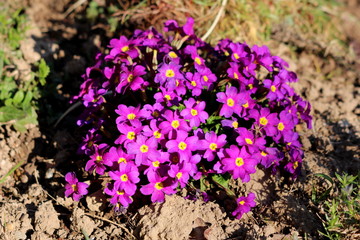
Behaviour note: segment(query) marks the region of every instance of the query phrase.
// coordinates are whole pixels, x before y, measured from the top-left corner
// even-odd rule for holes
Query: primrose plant
[[[211,194],[205,195],[214,187],[222,187],[237,204],[231,211],[234,216],[238,218],[255,206],[255,194],[251,193],[237,198],[228,188],[228,180],[240,178],[244,183],[249,181],[258,168],[265,168],[295,177],[299,174],[303,156],[299,135],[294,129],[297,124],[304,122],[311,128],[310,106],[287,83],[297,81],[296,74],[287,70],[288,64],[279,57],[271,55],[267,46],[256,46],[250,47],[244,43],[236,43],[227,39],[221,40],[214,48],[195,35],[193,28],[194,20],[190,17],[182,28],[175,20],[166,21],[164,29],[168,37],[163,36],[154,29],[144,31],[136,30],[130,40],[124,36],[110,41],[108,54],[97,54],[95,65],[86,69],[80,93],[73,99],[83,102],[85,109],[76,123],[87,131],[79,150],[86,158],[85,170],[90,173],[89,177],[90,181],[101,181],[110,203],[118,211],[124,211],[133,202],[148,197],[154,202],[163,202],[165,194],[170,195],[178,192],[187,193],[187,198],[194,199],[202,196],[206,199],[211,199]],[[87,185],[80,184],[74,175],[70,175],[66,195],[78,200],[80,194],[87,194]]]

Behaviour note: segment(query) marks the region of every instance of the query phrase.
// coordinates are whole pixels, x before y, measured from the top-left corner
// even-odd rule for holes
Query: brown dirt
[[[314,205],[310,199],[312,186],[317,183],[313,178],[313,173],[323,173],[333,177],[335,171],[356,174],[360,167],[360,77],[359,64],[356,60],[360,56],[359,15],[359,6],[350,1],[348,10],[342,12],[343,30],[349,41],[349,46],[354,49],[353,54],[338,54],[325,46],[315,49],[298,42],[298,39],[279,27],[273,34],[272,53],[284,57],[299,77],[300,82],[293,86],[313,105],[313,130],[298,127],[305,150],[304,164],[301,177],[294,184],[281,181],[280,177],[259,170],[248,185],[237,187],[254,191],[258,197],[258,207],[239,221],[230,219],[218,203],[186,200],[178,196],[167,197],[165,203],[145,206],[136,213],[117,215],[109,210],[107,205],[101,203],[102,193],[94,193],[79,203],[64,198],[63,187],[64,182],[63,177],[70,165],[75,168],[80,166],[75,153],[79,138],[74,122],[77,113],[70,115],[56,129],[45,121],[53,121],[68,108],[69,97],[76,92],[86,65],[90,65],[94,53],[106,46],[107,36],[102,28],[93,28],[75,17],[83,15],[83,7],[78,8],[66,19],[63,14],[74,1],[66,0],[56,1],[44,0],[20,1],[26,8],[32,27],[21,47],[26,61],[24,64],[30,69],[29,65],[43,56],[53,67],[51,78],[56,80],[52,83],[53,96],[44,99],[45,110],[39,114],[45,120],[40,122],[40,126],[30,126],[27,132],[20,134],[7,127],[0,127],[0,176],[5,175],[13,166],[22,161],[23,165],[0,187],[0,239],[84,239],[85,234],[94,239],[265,239],[302,239],[305,235],[309,239],[320,239],[318,231],[322,229],[322,221],[318,206]],[[295,57],[291,53],[290,48],[298,45],[302,49]],[[52,108],[57,108],[57,114],[52,120],[47,118]],[[282,41],[285,35],[287,44]]]

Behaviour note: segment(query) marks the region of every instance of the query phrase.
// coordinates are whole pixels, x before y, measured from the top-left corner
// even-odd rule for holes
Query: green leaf
[[[23,111],[13,106],[2,106],[4,107],[0,107],[0,122],[8,122],[8,121],[20,119],[26,116],[26,113]]]
[[[17,91],[13,98],[13,101],[14,105],[19,105],[23,100],[25,95],[23,91],[19,90],[20,91]]]
[[[39,81],[42,86],[44,86],[46,83],[46,78],[49,74],[50,73],[50,69],[48,65],[46,63],[44,59],[41,59],[38,68],[39,66],[38,75]]]
[[[31,105],[30,106],[31,101],[33,98],[33,93],[30,91],[29,90],[26,94],[24,99],[21,105],[22,109],[25,109],[30,107]]]
[[[229,177],[223,174],[216,174],[212,176],[212,180],[217,183],[224,187],[224,188],[228,188],[229,187],[229,183],[230,179]]]
[[[205,177],[203,177],[205,176],[201,177],[200,182],[200,190],[204,192],[204,190],[205,192],[208,188],[205,182]]]

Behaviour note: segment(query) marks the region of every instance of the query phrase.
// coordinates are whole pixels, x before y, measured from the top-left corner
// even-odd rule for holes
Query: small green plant
[[[319,174],[316,176],[326,179],[329,184],[327,190],[322,193],[317,195],[313,193],[312,200],[313,198],[314,203],[318,203],[324,214],[323,226],[325,231],[319,233],[332,240],[345,239],[356,239],[354,237],[359,234],[360,224],[360,190],[359,185],[360,183],[359,176],[354,176],[346,174],[347,173],[340,175],[335,173],[336,179],[323,174]]]
[[[2,46],[2,50],[0,50],[0,126],[5,124],[12,125],[17,131],[26,131],[26,124],[37,124],[37,101],[41,96],[39,86],[44,86],[46,82],[46,78],[50,71],[50,69],[44,60],[42,59],[34,65],[35,72],[31,72],[29,79],[26,80],[17,78],[15,73],[13,72],[22,71],[13,63],[15,58],[19,59],[22,58],[22,54],[19,49],[20,45],[20,41],[24,38],[25,32],[27,28],[26,23],[26,17],[20,9],[13,12],[6,8],[0,6],[0,46]]]

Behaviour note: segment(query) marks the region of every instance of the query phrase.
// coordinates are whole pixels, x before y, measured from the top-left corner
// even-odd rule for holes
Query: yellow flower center
[[[127,79],[128,82],[132,82],[133,78],[134,80],[134,75],[133,74],[129,74],[128,78]]]
[[[176,129],[177,128],[181,125],[180,124],[178,120],[174,120],[171,122],[171,126]]]
[[[175,76],[175,72],[171,69],[166,70],[166,74],[165,72],[166,77],[169,77],[170,78]]]
[[[236,157],[235,163],[236,165],[240,167],[240,166],[244,165],[244,163],[243,158],[239,157],[237,159]]]
[[[71,186],[74,192],[78,191],[77,185],[76,184],[72,184]]]
[[[266,157],[268,154],[265,152],[263,150],[260,154],[262,155],[260,156]]]
[[[244,205],[245,203],[245,201],[243,200],[239,202],[240,205]]]
[[[296,169],[297,168],[299,164],[298,165],[298,161],[295,161],[293,164],[293,169]]]
[[[147,145],[144,144],[140,146],[140,150],[143,154],[144,153],[148,152],[148,148],[149,149]]]
[[[127,118],[130,120],[132,120],[136,118],[136,115],[133,113],[131,113],[127,115]]]
[[[266,117],[261,117],[260,120],[260,124],[264,126],[268,124],[268,119],[267,121]]]
[[[293,142],[288,142],[287,144],[289,147],[292,143]]]
[[[195,87],[196,86],[197,86],[196,82],[195,81],[191,81],[191,85]]]
[[[192,110],[190,111],[192,116],[194,116],[198,115],[198,111],[194,109],[190,109]]]
[[[122,157],[121,156],[118,160],[118,162],[119,164],[123,162],[123,163],[127,163],[126,159]]]
[[[169,51],[169,56],[172,58],[177,58],[178,57],[176,53],[172,51],[170,53]]]
[[[187,144],[185,142],[181,141],[178,145],[178,148],[181,150],[185,150],[187,148]]]
[[[204,74],[203,79],[206,83],[208,80],[209,80],[207,76],[205,75]]]
[[[235,103],[233,99],[232,98],[228,98],[227,101],[227,105],[231,107],[233,107]]]
[[[125,192],[123,191],[117,191],[116,193],[119,195],[124,195]]]
[[[242,107],[247,108],[249,107],[249,105],[247,101],[246,103],[242,105]]]
[[[281,122],[280,122],[277,127],[279,131],[283,131],[285,127],[283,123]]]
[[[198,57],[197,57],[193,60],[199,65],[201,65],[201,59]]]
[[[228,51],[226,51],[224,52],[225,56],[229,56],[230,55]]]
[[[162,134],[158,131],[155,131],[153,134],[155,138],[161,138]]]
[[[178,172],[176,175],[177,179],[180,179],[182,176],[183,175],[182,172]]]
[[[232,124],[232,125],[236,130],[238,128],[238,124],[239,125],[237,121],[234,121]]]
[[[128,178],[127,174],[122,174],[120,177],[121,181],[125,182],[128,181]]]
[[[164,188],[164,187],[162,182],[157,182],[154,187],[158,190],[160,190]]]
[[[175,82],[176,82],[176,86],[177,88],[180,84],[180,82],[177,78]]]
[[[278,89],[273,85],[271,87],[271,91],[274,92]]]
[[[236,53],[233,54],[233,55],[235,59],[239,59],[240,58],[238,54]]]
[[[171,100],[171,96],[168,94],[164,95],[164,96],[169,102]]]
[[[102,161],[103,160],[102,156],[98,155],[97,157],[96,155],[96,162],[98,163]]]
[[[250,138],[245,138],[245,142],[250,145],[254,143],[253,142]]]
[[[127,52],[129,50],[129,46],[125,45],[127,46],[123,46],[121,49],[122,52]]]
[[[234,77],[235,79],[239,79],[239,78],[238,74],[234,72]]]
[[[127,139],[132,140],[135,138],[135,132],[131,131],[127,133]]]
[[[248,84],[248,87],[250,90],[253,89],[253,84]]]
[[[152,165],[157,168],[158,167],[160,166],[160,162],[159,161],[156,161],[152,162]]]
[[[217,148],[218,147],[216,143],[211,143],[209,146],[209,148],[213,151],[215,151]]]

